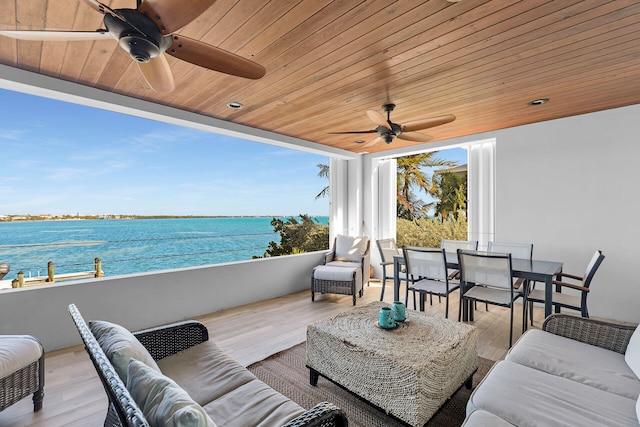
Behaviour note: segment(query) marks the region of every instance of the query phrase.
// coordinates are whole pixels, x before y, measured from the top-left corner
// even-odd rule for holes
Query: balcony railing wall
[[[36,336],[43,344],[47,352],[81,343],[67,312],[67,305],[75,303],[87,319],[98,319],[116,322],[132,330],[136,330],[185,319],[253,302],[280,296],[310,288],[310,275],[313,267],[322,263],[325,251],[207,266],[84,280],[0,291],[0,334],[27,334]]]

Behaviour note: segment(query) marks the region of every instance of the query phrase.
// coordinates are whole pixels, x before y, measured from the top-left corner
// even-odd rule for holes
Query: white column
[[[468,236],[469,240],[478,240],[480,250],[486,250],[487,243],[494,240],[495,226],[495,140],[491,139],[468,145]]]
[[[371,240],[371,265],[374,266],[375,277],[381,277],[382,272],[380,255],[375,241],[380,239],[396,237],[396,219],[397,215],[396,204],[397,180],[397,159],[372,159],[367,162],[370,166],[371,171],[369,180],[365,180],[365,229]]]
[[[356,159],[349,160],[330,158],[330,234],[331,240],[338,234],[352,235],[353,236],[360,235],[365,231],[363,225],[364,218],[363,215],[364,198],[363,177],[363,159],[360,157]]]

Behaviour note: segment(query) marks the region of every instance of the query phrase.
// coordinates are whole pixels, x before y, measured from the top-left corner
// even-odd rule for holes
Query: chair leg
[[[530,326],[533,326],[533,303],[532,301],[528,301],[529,306],[529,310]]]
[[[445,298],[446,298],[445,303],[446,304],[445,311],[445,318],[448,318],[449,304],[449,300],[448,293]],[[440,296],[439,297],[440,299]]]
[[[382,286],[381,294],[380,297],[380,301],[383,301],[385,289],[386,281],[386,277],[387,276],[383,277]]]
[[[510,314],[510,327],[509,344],[509,348],[513,347],[512,346],[513,332],[513,310],[514,312],[513,306],[513,302],[511,303]]]
[[[406,284],[405,301],[405,307],[408,307],[408,301],[409,285],[407,280]]]

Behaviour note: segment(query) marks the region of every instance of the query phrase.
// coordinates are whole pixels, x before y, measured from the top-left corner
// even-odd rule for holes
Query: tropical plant
[[[275,232],[280,233],[280,243],[270,242],[266,251],[263,257],[269,257],[286,255],[314,251],[325,250],[329,248],[329,224],[322,224],[305,214],[301,214],[298,221],[295,217],[290,217],[285,220],[278,218],[273,218],[271,222]]]
[[[461,175],[449,173],[435,174],[433,180],[436,188],[435,195],[438,201],[435,207],[436,212],[444,221],[451,213],[457,218],[460,211],[466,212],[467,192],[467,174]]]
[[[318,172],[317,176],[321,178],[324,178],[329,179],[330,167],[326,164],[318,163],[317,166],[320,170]],[[330,189],[330,188],[329,184],[323,188],[321,192],[315,196],[315,200],[317,200],[321,198],[328,197]]]
[[[430,152],[401,157],[397,159],[398,170],[397,175],[397,206],[398,217],[410,220],[426,216],[426,211],[433,205],[427,204],[412,193],[413,187],[423,191],[427,194],[435,196],[437,189],[431,178],[424,172],[423,168],[443,166],[456,166],[455,162],[445,160],[435,157],[438,152]]]

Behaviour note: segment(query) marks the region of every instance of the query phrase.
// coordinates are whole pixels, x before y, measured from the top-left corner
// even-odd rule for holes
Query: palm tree
[[[328,179],[330,170],[329,165],[320,163],[316,165],[320,169],[317,175],[319,177]],[[315,200],[328,196],[330,187],[327,184],[322,190],[319,194],[315,196]]]
[[[417,187],[418,191],[424,190],[426,194],[432,195],[436,195],[437,191],[437,187],[429,176],[425,174],[422,168],[436,167],[441,166],[455,166],[456,162],[440,159],[434,156],[438,153],[434,152],[424,153],[402,157],[397,159],[398,170],[397,181],[398,217],[404,218],[409,220],[426,215],[426,211],[432,204],[426,204],[412,193],[412,188]]]
[[[446,219],[449,213],[452,213],[457,219],[459,210],[466,211],[467,191],[467,175],[460,175],[448,173],[445,173],[434,176],[433,181],[437,188],[436,192],[436,196],[439,200],[436,206],[436,213],[440,215],[443,221]]]

